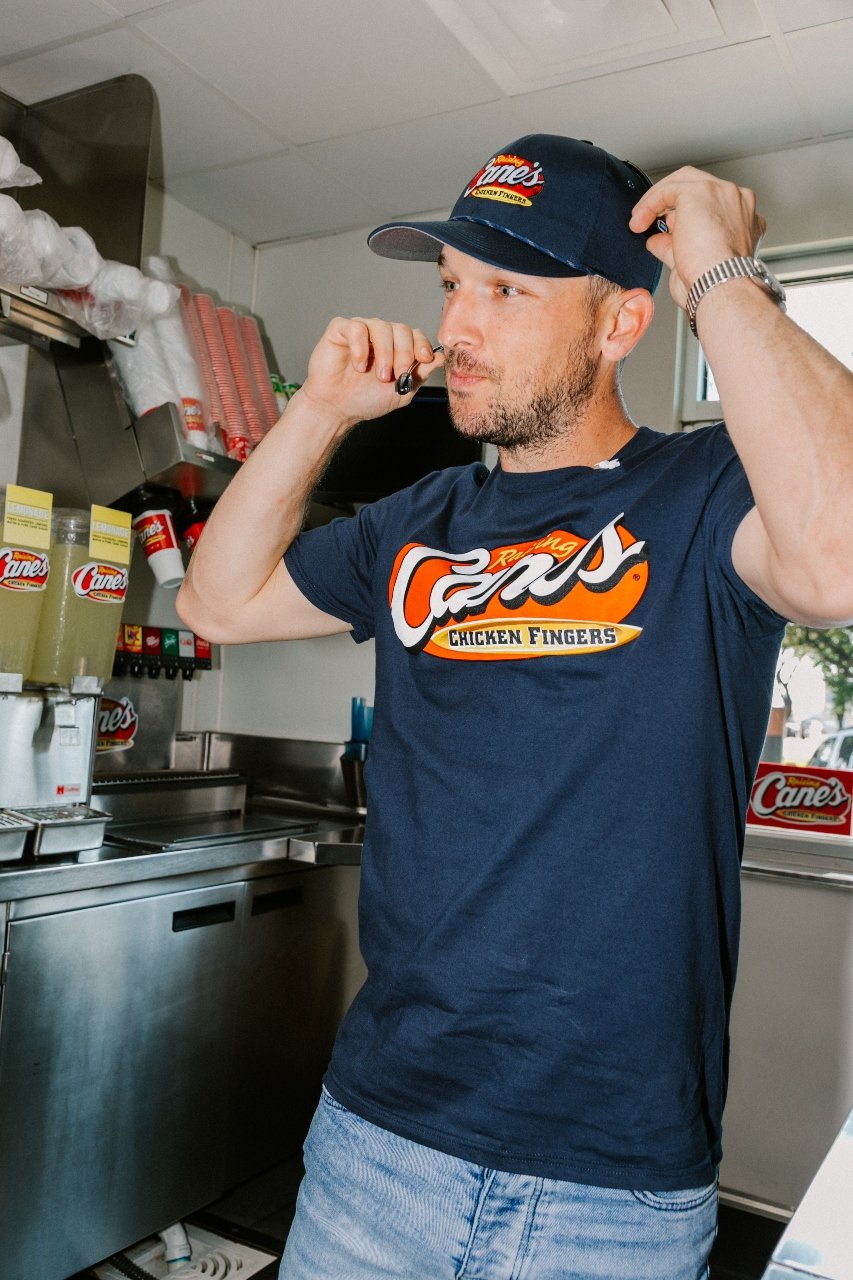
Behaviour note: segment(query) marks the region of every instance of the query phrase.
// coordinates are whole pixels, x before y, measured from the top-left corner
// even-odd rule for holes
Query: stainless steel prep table
[[[0,917],[5,931],[0,993],[0,1222],[5,1273],[59,1280],[199,1209],[301,1146],[338,1023],[364,974],[357,945],[358,842],[354,815],[274,803],[216,817],[221,838],[205,841],[202,817],[189,819],[185,843],[162,849],[154,826],[121,844],[110,838],[100,849],[46,860],[0,865]],[[298,836],[301,859],[292,860],[290,841]],[[326,846],[341,865],[322,865]]]

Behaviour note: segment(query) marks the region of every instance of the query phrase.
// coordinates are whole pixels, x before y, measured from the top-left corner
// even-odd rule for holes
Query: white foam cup
[[[158,585],[167,588],[177,588],[184,579],[184,566],[175,531],[171,513],[165,508],[152,508],[142,512],[134,519],[133,524]]]

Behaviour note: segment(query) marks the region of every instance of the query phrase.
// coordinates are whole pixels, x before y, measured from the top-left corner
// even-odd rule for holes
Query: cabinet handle
[[[299,885],[274,892],[256,895],[252,900],[251,915],[255,916],[293,907],[300,905],[303,898],[303,886]]]
[[[216,924],[234,921],[236,912],[235,900],[231,900],[211,904],[181,911],[174,911],[172,921],[172,931],[176,932],[205,927]]]

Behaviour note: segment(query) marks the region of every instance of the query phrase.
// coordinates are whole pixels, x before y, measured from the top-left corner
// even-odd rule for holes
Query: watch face
[[[762,278],[763,282],[776,300],[784,307],[786,296],[784,289],[780,283],[776,278],[769,270],[764,262],[760,260],[756,260],[762,271]]]

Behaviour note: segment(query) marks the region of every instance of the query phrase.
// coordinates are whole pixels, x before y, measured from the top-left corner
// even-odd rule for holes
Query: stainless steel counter
[[[314,812],[310,817],[305,813],[298,834],[262,834],[256,837],[224,840],[213,837],[208,842],[159,851],[135,850],[111,842],[109,826],[105,843],[98,849],[38,861],[0,864],[0,903],[39,898],[54,894],[76,892],[207,872],[216,872],[219,880],[227,869],[239,870],[241,876],[269,875],[274,870],[287,870],[287,863],[292,860],[295,869],[304,869],[306,865],[359,865],[363,827],[353,824],[353,816],[328,816]],[[291,821],[302,812],[275,806],[269,809],[251,808],[253,817],[266,814],[272,823],[286,813]]]

